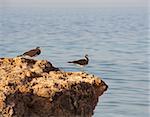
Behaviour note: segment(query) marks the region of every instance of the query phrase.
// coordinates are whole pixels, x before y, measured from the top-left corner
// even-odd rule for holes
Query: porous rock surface
[[[49,62],[45,60],[36,60],[24,58],[17,57],[15,58],[0,58],[0,117],[89,117],[93,115],[93,112],[98,101],[99,96],[103,94],[103,92],[107,90],[107,86],[100,78],[93,75],[88,74],[84,72],[67,72],[61,71],[57,68],[56,68]]]

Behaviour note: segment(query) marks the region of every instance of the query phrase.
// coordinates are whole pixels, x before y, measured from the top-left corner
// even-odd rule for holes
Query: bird
[[[40,47],[36,47],[35,49],[32,49],[26,52],[21,55],[17,56],[18,57],[26,56],[30,57],[34,57],[38,56],[41,52]]]
[[[86,54],[84,59],[81,59],[73,61],[69,61],[68,63],[72,63],[80,66],[83,67],[87,65],[89,61],[88,55]]]

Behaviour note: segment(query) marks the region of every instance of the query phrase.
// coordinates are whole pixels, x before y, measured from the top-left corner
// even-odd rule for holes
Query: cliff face
[[[99,78],[93,75],[88,74],[83,72],[65,72],[61,71],[57,68],[53,67],[51,63],[45,60],[35,60],[16,57],[18,58],[1,58],[0,61],[0,117],[49,117],[54,116],[59,117],[72,117],[77,116],[88,117],[92,116],[93,112],[98,101],[98,97],[103,94],[103,92],[107,90],[107,85]]]

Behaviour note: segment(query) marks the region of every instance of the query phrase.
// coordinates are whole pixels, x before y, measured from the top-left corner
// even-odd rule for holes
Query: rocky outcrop
[[[57,68],[56,68],[49,62],[45,60],[36,60],[24,58],[17,57],[15,58],[0,58],[0,117],[55,117],[53,116],[60,117],[88,117],[92,116],[95,107],[98,101],[99,96],[103,94],[103,92],[107,90],[107,85],[98,77],[82,72],[67,72],[61,71]]]

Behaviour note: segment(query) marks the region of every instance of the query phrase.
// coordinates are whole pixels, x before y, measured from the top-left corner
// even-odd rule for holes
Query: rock
[[[49,62],[45,60],[36,60],[24,58],[17,57],[15,58],[0,58],[0,117],[52,117],[56,116],[57,117],[76,117],[80,116],[85,117],[89,117],[93,115],[93,112],[98,101],[99,96],[100,96],[107,90],[108,86],[98,77],[82,72],[67,72],[61,71],[57,68],[56,68]]]

